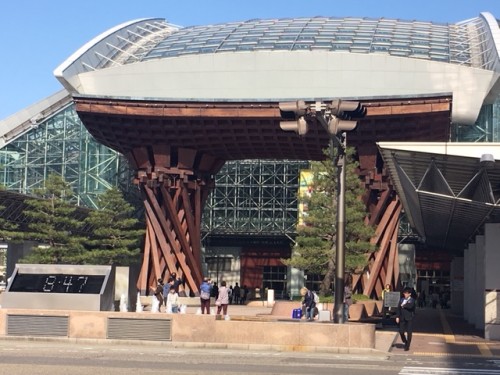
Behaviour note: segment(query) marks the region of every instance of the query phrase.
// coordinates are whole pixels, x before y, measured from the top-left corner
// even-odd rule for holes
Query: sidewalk
[[[456,356],[463,357],[471,356],[476,357],[500,357],[500,342],[496,341],[485,340],[481,331],[476,329],[470,324],[464,321],[461,316],[454,315],[451,310],[436,308],[417,309],[414,321],[414,331],[410,351],[404,353],[402,344],[398,333],[394,344],[390,350],[391,354],[434,356],[443,356],[452,357]],[[385,326],[382,330],[397,332],[397,326]]]
[[[500,357],[500,342],[487,340],[483,338],[482,332],[476,329],[461,317],[453,314],[450,310],[424,308],[417,310],[414,322],[414,333],[410,351],[405,352],[398,333],[398,328],[395,324],[383,325],[380,318],[373,318],[366,322],[376,324],[376,351],[399,355],[446,356],[461,356]],[[272,308],[267,306],[267,302],[253,301],[245,305],[228,305],[228,315],[235,318],[260,319],[272,318],[271,314]],[[189,306],[187,313],[196,313],[197,306]]]

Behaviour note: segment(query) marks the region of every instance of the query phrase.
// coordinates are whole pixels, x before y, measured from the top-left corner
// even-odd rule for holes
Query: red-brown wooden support
[[[389,284],[393,287],[397,287],[399,282],[398,251],[398,235],[400,215],[402,208],[401,203],[396,195],[392,195],[392,199],[387,206],[383,208],[383,214],[381,219],[376,228],[376,232],[371,241],[376,246],[376,250],[371,253],[368,258],[368,272],[364,274],[363,278],[360,277],[355,280],[360,285],[354,285],[354,287],[361,287],[364,294],[371,297],[380,295],[384,285]]]
[[[127,157],[135,164],[137,171],[135,183],[139,186],[143,200],[146,214],[146,239],[144,248],[143,261],[136,288],[144,295],[150,293],[150,287],[156,285],[157,278],[167,278],[173,271],[184,281],[181,291],[189,295],[197,295],[202,281],[201,244],[200,236],[203,207],[214,184],[213,175],[222,167],[223,162],[207,155],[198,156],[196,151],[187,149],[172,150],[168,147],[152,147],[152,152],[145,148],[135,148]]]

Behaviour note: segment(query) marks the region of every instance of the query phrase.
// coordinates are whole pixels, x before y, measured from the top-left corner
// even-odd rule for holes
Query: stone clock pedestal
[[[17,264],[5,291],[2,296],[2,308],[34,309],[105,311],[114,311],[114,269],[110,266],[78,265],[21,264]]]

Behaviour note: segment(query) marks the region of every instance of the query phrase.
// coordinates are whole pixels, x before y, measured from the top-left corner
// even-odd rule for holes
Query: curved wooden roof
[[[219,160],[273,159],[322,160],[324,156],[322,150],[327,147],[329,138],[319,123],[310,123],[308,135],[302,136],[281,130],[279,125],[281,117],[277,102],[177,102],[110,99],[79,96],[74,98],[77,112],[87,129],[98,141],[119,152],[125,154],[136,148],[148,146],[168,146],[173,149],[180,148],[191,149],[203,154],[208,154]],[[348,136],[350,146],[373,145],[378,141],[448,141],[450,133],[451,98],[446,96],[397,99],[360,100],[367,108],[367,115]]]

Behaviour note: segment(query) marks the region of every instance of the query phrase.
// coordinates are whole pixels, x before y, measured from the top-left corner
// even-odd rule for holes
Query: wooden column
[[[150,286],[156,285],[157,278],[167,278],[174,271],[184,281],[181,291],[188,295],[198,295],[202,280],[201,237],[201,215],[205,201],[214,185],[213,175],[221,168],[224,162],[207,155],[197,155],[196,150],[182,149],[172,150],[168,147],[152,147],[152,152],[146,148],[136,148],[127,157],[137,166],[137,175],[135,181],[141,192],[145,209],[147,227],[142,266],[137,283],[138,290],[144,295],[151,294]]]

